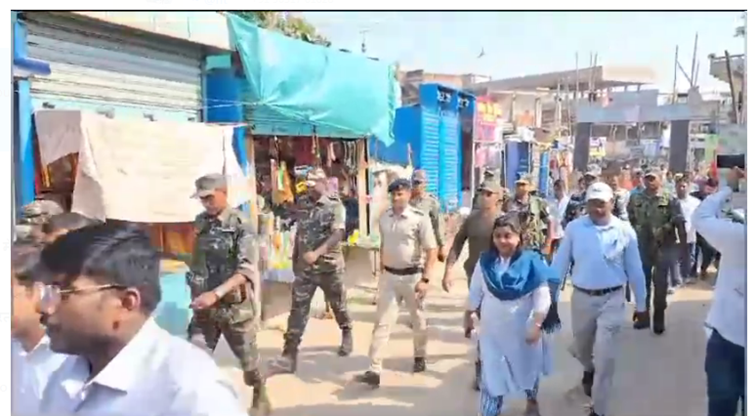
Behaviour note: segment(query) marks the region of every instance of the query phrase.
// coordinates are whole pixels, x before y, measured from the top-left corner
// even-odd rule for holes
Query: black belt
[[[423,268],[418,266],[407,268],[398,269],[389,267],[388,266],[384,266],[385,271],[395,275],[404,276],[418,274],[423,272]]]
[[[578,291],[586,294],[590,296],[602,296],[611,293],[615,292],[624,288],[624,286],[617,286],[609,288],[601,289],[586,289],[578,287],[573,285],[573,288]]]

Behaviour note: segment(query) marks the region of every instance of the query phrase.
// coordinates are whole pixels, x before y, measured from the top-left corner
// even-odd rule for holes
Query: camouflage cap
[[[323,169],[319,168],[314,168],[307,173],[306,178],[306,185],[310,187],[315,186],[316,182],[320,181],[327,180],[327,176]]]
[[[644,172],[643,176],[646,177],[651,176],[655,177],[659,179],[663,177],[663,174],[661,169],[656,167],[651,167],[647,169]]]
[[[600,167],[600,166],[594,164],[588,166],[583,176],[595,178],[599,178],[601,175],[602,171]]]
[[[61,205],[54,201],[50,200],[36,200],[24,206],[21,211],[22,217],[21,222],[27,224],[43,224],[51,217],[65,212]]]
[[[423,170],[418,169],[413,172],[412,177],[411,179],[413,183],[417,183],[424,184],[428,182],[427,173]]]
[[[502,188],[498,181],[491,179],[486,179],[478,186],[478,191],[486,191],[498,194],[501,194]]]
[[[526,173],[521,173],[517,174],[516,184],[530,184],[532,180],[532,178],[530,174]]]
[[[196,192],[192,196],[192,198],[200,198],[208,196],[218,189],[227,189],[227,180],[224,175],[217,173],[212,174],[204,175],[196,180],[195,183]]]

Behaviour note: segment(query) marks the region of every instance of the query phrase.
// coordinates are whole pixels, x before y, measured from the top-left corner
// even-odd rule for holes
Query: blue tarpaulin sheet
[[[255,106],[266,108],[284,117],[309,123],[313,125],[344,130],[359,136],[373,136],[386,145],[393,143],[392,129],[397,100],[395,65],[370,59],[362,55],[348,53],[288,37],[280,33],[263,29],[235,15],[227,14],[232,46],[238,51],[250,89],[250,97]]]

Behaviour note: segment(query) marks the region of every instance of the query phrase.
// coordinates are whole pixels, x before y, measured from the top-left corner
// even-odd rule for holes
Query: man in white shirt
[[[133,226],[105,224],[91,226],[69,232],[45,248],[42,253],[42,265],[51,272],[52,280],[40,305],[43,312],[52,351],[78,356],[67,361],[51,377],[42,399],[39,415],[80,415],[107,416],[111,415],[170,416],[241,416],[246,415],[234,390],[210,356],[184,339],[172,336],[156,324],[150,317],[160,300],[159,271],[159,257],[146,233]]]
[[[41,398],[50,376],[69,356],[52,352],[42,324],[38,306],[44,285],[41,279],[43,275],[36,270],[42,246],[28,243],[15,243],[11,251],[11,274],[13,299],[12,306],[11,327],[12,377],[11,386],[12,392],[11,396],[12,414],[16,416],[36,415]]]
[[[680,246],[686,244],[689,255],[683,258],[681,253],[685,253],[685,250],[680,250],[680,258],[676,265],[671,269],[670,293],[680,286],[687,283],[691,277],[692,273],[692,266],[696,252],[696,232],[691,223],[692,215],[700,204],[700,200],[690,195],[691,186],[690,185],[689,177],[685,175],[676,176],[676,194],[681,207],[685,222],[687,240],[679,242]]]
[[[746,277],[746,225],[727,219],[717,217],[723,205],[732,193],[731,185],[735,184],[745,177],[745,171],[735,168],[730,171],[728,176],[729,186],[725,186],[702,201],[692,217],[692,225],[703,238],[714,248],[721,253],[720,266],[712,304],[705,324],[709,335],[706,351],[705,368],[707,378],[708,416],[736,416],[740,401],[743,408],[745,400],[745,349]]]
[[[554,198],[549,201],[549,211],[551,215],[551,219],[553,231],[550,250],[551,256],[555,253],[560,244],[560,242],[564,235],[563,219],[569,202],[569,195],[567,194],[563,180],[557,178],[553,184]]]

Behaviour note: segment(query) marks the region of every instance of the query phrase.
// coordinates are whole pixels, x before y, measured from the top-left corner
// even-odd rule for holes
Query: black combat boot
[[[352,328],[342,328],[342,339],[341,344],[338,350],[338,355],[342,357],[349,356],[353,351],[353,343]]]
[[[592,371],[584,371],[581,383],[584,392],[587,397],[592,397],[592,390],[594,378],[594,370]]]
[[[473,390],[476,391],[480,391],[481,373],[481,362],[482,361],[478,360],[475,363],[475,376],[473,382]]]
[[[297,349],[293,348],[285,347],[281,356],[269,364],[269,375],[286,374],[294,374],[297,369]]]
[[[413,372],[416,373],[424,372],[426,369],[426,361],[424,357],[415,357],[414,359]]]
[[[253,394],[250,412],[256,411],[258,415],[269,415],[272,410],[267,390],[266,389],[266,382],[264,378],[258,370],[253,370],[255,371],[245,372],[244,375],[245,383],[253,388]]]
[[[380,374],[376,372],[372,371],[368,371],[364,373],[357,375],[355,378],[356,381],[367,385],[374,388],[378,388],[380,385]]]
[[[653,332],[657,335],[662,335],[665,331],[665,311],[655,309],[653,313]]]

